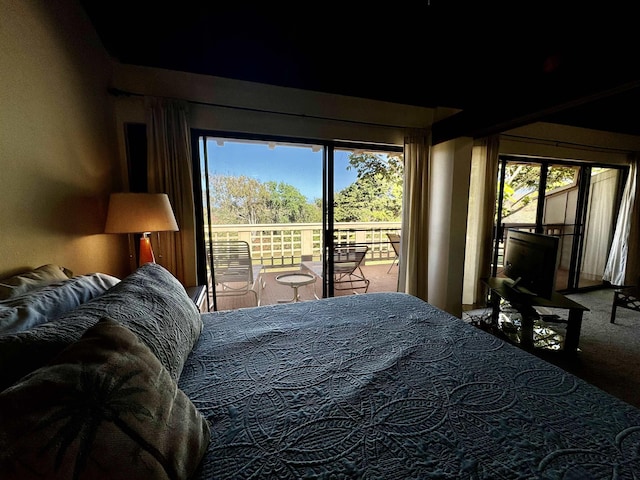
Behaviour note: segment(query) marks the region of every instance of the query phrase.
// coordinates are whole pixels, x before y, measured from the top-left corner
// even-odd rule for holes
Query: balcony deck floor
[[[385,263],[362,265],[362,270],[365,277],[371,281],[367,292],[386,292],[397,291],[398,268],[395,264],[389,272],[390,262]],[[261,305],[267,305],[276,304],[283,300],[289,301],[293,299],[293,289],[289,286],[276,282],[275,277],[280,274],[298,272],[297,268],[293,267],[289,269],[279,269],[275,271],[268,271],[264,276],[267,285],[262,292]],[[217,310],[228,310],[255,306],[254,295],[250,293],[244,295],[223,297],[218,298]],[[314,300],[314,286],[318,297],[322,297],[322,285],[319,277],[315,284],[299,287],[299,295],[300,301]],[[351,290],[336,292],[336,296],[354,294]],[[211,299],[210,304],[213,311],[213,304]]]

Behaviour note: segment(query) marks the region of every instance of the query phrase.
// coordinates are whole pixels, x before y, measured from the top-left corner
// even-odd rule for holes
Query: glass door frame
[[[615,195],[616,199],[615,215],[619,211],[621,198],[628,171],[626,166],[567,160],[506,155],[499,155],[500,175],[498,181],[498,191],[492,263],[492,276],[496,277],[499,257],[499,245],[504,236],[504,227],[502,223],[502,207],[504,199],[504,188],[506,173],[506,167],[508,162],[526,163],[540,166],[540,181],[538,187],[538,202],[536,212],[535,233],[544,233],[544,227],[543,223],[548,170],[551,165],[575,167],[580,167],[578,182],[578,195],[575,216],[575,221],[568,275],[567,285],[559,292],[568,293],[580,290],[579,285],[581,261],[583,251],[585,227],[592,169],[597,167],[618,169],[620,173]],[[615,225],[614,220],[609,240],[610,245]]]
[[[397,145],[363,143],[359,142],[331,141],[280,136],[273,135],[247,134],[235,132],[192,129],[191,134],[192,158],[192,169],[194,189],[195,212],[197,269],[198,283],[208,284],[206,263],[207,255],[204,234],[204,214],[201,207],[203,191],[201,181],[199,142],[201,137],[227,138],[231,141],[253,140],[264,142],[279,142],[293,144],[311,144],[321,146],[323,150],[322,169],[322,190],[323,194],[322,211],[322,258],[324,275],[322,277],[322,294],[325,298],[334,296],[334,267],[332,262],[334,245],[334,181],[335,177],[334,162],[334,153],[336,149],[360,150],[404,153],[404,147]],[[213,310],[217,310],[215,290],[213,294]]]

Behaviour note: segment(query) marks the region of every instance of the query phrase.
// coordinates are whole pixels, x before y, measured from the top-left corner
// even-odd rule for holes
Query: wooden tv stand
[[[514,281],[508,278],[492,277],[485,281],[490,290],[490,303],[492,307],[492,322],[497,325],[501,298],[510,303],[522,316],[522,335],[521,346],[526,349],[533,349],[533,324],[537,315],[533,307],[541,307],[563,309],[568,310],[568,319],[559,321],[567,324],[564,342],[564,353],[575,354],[578,350],[583,312],[589,309],[566,297],[555,292],[548,298],[519,293],[508,285]]]

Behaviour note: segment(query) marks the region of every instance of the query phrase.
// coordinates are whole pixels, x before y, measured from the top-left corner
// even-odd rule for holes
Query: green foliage
[[[214,175],[209,178],[211,194],[210,198],[212,214],[212,221],[216,223],[247,224],[257,223],[265,214],[269,193],[265,185],[255,179],[245,176],[232,176]]]
[[[226,224],[256,224],[321,222],[321,211],[314,204],[310,204],[298,189],[288,184],[281,182],[269,182],[263,183],[251,177],[241,176],[212,175],[209,180],[212,222]]]
[[[396,221],[400,220],[402,200],[402,186],[384,179],[377,175],[363,178],[358,180],[336,194],[334,200],[334,212],[335,220],[339,222],[351,222]]]
[[[402,181],[403,171],[403,159],[401,153],[389,154],[386,158],[380,154],[362,153],[358,154],[354,153],[349,156],[349,165],[348,169],[355,168],[357,172],[358,179],[363,179],[369,177],[384,179],[393,182]]]
[[[537,202],[540,179],[540,166],[535,164],[521,163],[508,163],[506,167],[504,191],[503,206],[501,214],[503,218],[517,212],[533,202]],[[558,188],[574,184],[577,180],[577,169],[574,167],[551,166],[547,173],[547,179],[546,192],[550,192]]]
[[[385,158],[381,155],[363,153],[365,154],[352,154],[349,159],[350,167],[357,169],[357,177],[356,181],[336,194],[334,200],[334,210],[335,220],[339,222],[350,222],[401,221],[402,203],[403,164],[400,156],[389,156]]]
[[[321,211],[316,208],[314,204],[310,204],[302,193],[295,187],[287,183],[270,181],[266,183],[269,193],[269,197],[267,204],[270,220],[262,223],[300,223],[317,222],[321,221]]]
[[[264,183],[247,176],[212,175],[209,179],[211,210],[211,222],[221,224],[316,223],[322,221],[322,199],[314,199],[311,203],[295,186],[282,182],[269,181]],[[358,171],[356,181],[336,194],[334,208],[336,221],[343,222],[370,221],[400,221],[402,201],[403,166],[401,155],[397,155],[351,154],[349,160],[349,169],[354,168]]]

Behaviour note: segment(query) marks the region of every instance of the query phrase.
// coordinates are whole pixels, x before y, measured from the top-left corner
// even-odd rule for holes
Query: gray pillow
[[[54,319],[68,311],[100,295],[119,282],[118,278],[102,273],[94,273],[75,277],[44,286],[0,302],[0,334],[14,333],[25,330]]]
[[[64,314],[58,318],[26,331],[0,336],[0,391],[6,388],[28,373],[44,365],[67,346],[79,339],[84,332],[105,316],[115,319],[135,333],[158,358],[174,380],[178,380],[185,361],[202,329],[202,321],[200,313],[182,285],[167,269],[155,263],[147,263],[100,296]]]
[[[52,264],[46,264],[31,270],[0,280],[0,300],[5,300],[16,296],[37,288],[56,282],[68,279],[73,275],[72,272],[64,267]]]

